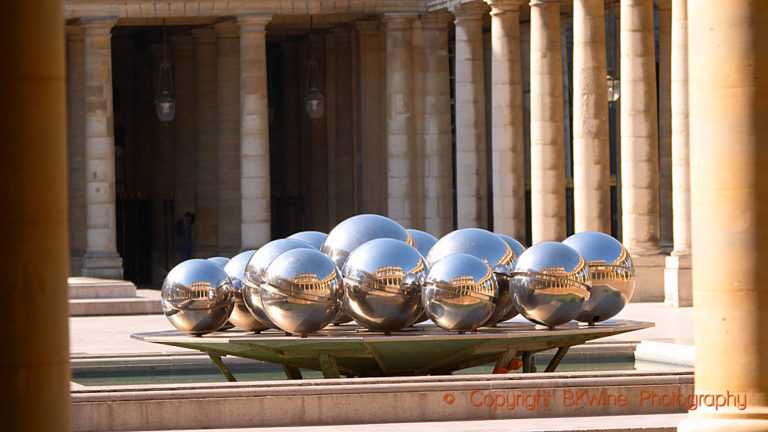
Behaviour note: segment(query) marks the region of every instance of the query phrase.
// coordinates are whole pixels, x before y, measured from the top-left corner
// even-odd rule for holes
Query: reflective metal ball
[[[588,263],[592,282],[589,299],[576,319],[583,322],[593,323],[606,320],[618,314],[631,299],[636,285],[635,273],[631,258],[625,247],[616,239],[606,234],[598,232],[582,232],[568,237],[563,243],[576,249]]]
[[[218,256],[214,257],[211,257],[206,260],[213,262],[223,268],[229,262],[229,258]]]
[[[518,241],[512,237],[501,233],[496,233],[496,235],[502,238],[512,250],[514,252],[515,256],[518,257],[525,251],[525,247]],[[516,308],[512,305],[505,315],[501,319],[496,321],[497,322],[506,321],[515,317],[519,313]],[[499,277],[497,280],[501,286],[503,284],[508,284],[508,278]],[[510,265],[510,268],[514,268],[514,264],[516,263],[516,257],[514,262]],[[492,317],[492,320],[488,320],[491,321],[496,317]],[[511,301],[511,293],[510,295],[510,303]]]
[[[301,231],[303,232],[298,232],[286,238],[300,240],[308,243],[318,250],[321,248],[323,243],[327,237],[327,234],[317,231]]]
[[[577,251],[571,247],[558,242],[543,242],[530,247],[518,258],[510,283],[510,288],[515,306],[525,318],[535,323],[544,325],[552,328],[576,318],[590,296],[589,266]]]
[[[378,238],[391,238],[404,241],[413,246],[413,241],[407,231],[396,222],[386,217],[374,214],[364,214],[351,217],[341,222],[332,229],[328,235],[320,250],[334,261],[338,267],[342,268],[348,256],[354,249],[371,240]]]
[[[420,230],[414,229],[407,229],[408,234],[410,235],[413,241],[415,248],[420,252],[423,257],[426,257],[431,249],[438,240],[438,239],[426,232]]]
[[[199,259],[192,259],[180,263],[169,272],[164,281],[161,290],[161,301],[163,312],[173,326],[183,332],[198,336],[218,330],[226,323],[232,311],[234,304],[234,294],[230,280],[223,268],[210,261]]]
[[[471,331],[476,329],[488,320],[496,307],[495,303],[498,296],[498,288],[495,277],[490,266],[478,258],[471,255],[459,253],[447,256],[440,260],[430,267],[422,290],[422,305],[427,316],[436,324],[444,329],[452,331]]]
[[[486,262],[497,273],[496,278],[499,293],[496,299],[496,307],[493,313],[483,325],[492,325],[499,321],[513,309],[513,305],[509,291],[507,281],[516,256],[512,250],[502,238],[487,230],[476,228],[466,228],[454,231],[441,238],[430,251],[427,257],[427,263],[429,267],[444,257],[455,253],[465,253],[476,257]]]
[[[261,286],[261,300],[266,314],[277,327],[287,332],[305,334],[322,329],[336,316],[339,306],[339,298],[342,288],[342,280],[340,271],[330,258],[316,250],[303,248],[290,250],[281,254],[270,263],[264,275],[264,281]]]
[[[263,282],[263,277],[267,268],[274,259],[284,252],[295,249],[315,249],[310,245],[303,241],[295,239],[277,239],[266,244],[257,250],[252,256],[246,265],[244,272],[243,283],[243,298],[248,309],[257,320],[270,327],[276,327],[271,321],[264,310],[261,300],[261,286]]]
[[[241,253],[233,257],[224,267],[224,269],[230,278],[234,291],[235,305],[229,320],[233,324],[242,329],[252,331],[258,331],[267,329],[271,327],[269,324],[259,321],[250,311],[244,301],[242,279],[244,275],[245,268],[250,259],[256,251],[250,250]]]
[[[344,292],[342,298],[343,309],[358,323],[371,331],[395,331],[411,325],[422,312],[421,303],[421,288],[426,272],[424,259],[415,248],[399,240],[384,238],[369,241],[354,250],[349,256],[342,271],[344,282]]]

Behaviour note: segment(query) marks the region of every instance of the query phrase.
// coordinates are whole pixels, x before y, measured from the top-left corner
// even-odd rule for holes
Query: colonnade
[[[446,10],[422,14],[396,10],[380,13],[380,25],[370,20],[356,22],[356,98],[362,101],[355,119],[355,141],[362,159],[354,174],[379,171],[383,178],[354,187],[358,210],[384,212],[406,226],[427,230],[439,236],[453,229],[453,201],[448,24],[455,23],[454,95],[455,99],[455,213],[458,227],[487,227],[491,218],[494,229],[522,239],[525,235],[525,126],[530,125],[530,173],[532,242],[563,239],[566,234],[564,104],[560,1],[552,0],[530,1],[530,24],[521,35],[520,8],[524,0],[488,0],[458,3]],[[196,30],[176,41],[183,51],[195,54],[175,59],[195,66],[194,93],[178,95],[196,100],[179,116],[196,148],[188,163],[193,164],[198,217],[214,223],[198,224],[198,245],[212,254],[255,248],[271,239],[268,108],[266,78],[266,30],[271,14],[247,14]],[[686,19],[684,1],[662,2],[670,10],[671,70],[668,75],[670,98],[662,97],[662,112],[670,112],[671,176],[674,185],[674,254],[667,258],[661,248],[665,231],[659,219],[666,201],[659,199],[659,184],[666,175],[659,167],[659,142],[666,139],[658,121],[652,0],[621,1],[621,200],[623,241],[633,255],[638,274],[640,299],[659,300],[665,297],[673,305],[690,305],[690,217],[688,187]],[[114,139],[112,135],[110,33],[116,17],[83,18],[68,27],[71,168],[84,169],[85,176],[71,175],[74,203],[82,201],[86,210],[82,245],[75,241],[72,248],[82,251],[82,275],[121,277],[121,262],[115,243]],[[575,0],[573,7],[573,106],[574,220],[576,230],[610,231],[610,186],[606,48],[604,0]],[[491,83],[485,83],[482,18],[489,13],[491,24]],[[526,123],[522,93],[524,67],[530,68],[530,119]],[[377,65],[375,47],[382,34],[383,87],[371,80]],[[530,53],[521,53],[521,39],[530,36]],[[367,201],[383,193],[382,203],[375,207]],[[486,86],[490,86],[490,112],[486,112]],[[230,169],[212,170],[213,163]],[[378,97],[380,108],[369,106]],[[486,117],[491,125],[486,138]]]

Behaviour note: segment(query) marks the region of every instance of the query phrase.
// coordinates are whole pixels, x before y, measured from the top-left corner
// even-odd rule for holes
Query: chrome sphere
[[[230,278],[234,291],[234,297],[235,303],[234,308],[229,320],[233,324],[242,329],[252,331],[258,331],[265,330],[271,327],[268,323],[264,323],[258,320],[250,311],[244,301],[242,279],[244,275],[245,268],[247,264],[256,251],[250,250],[241,253],[233,257],[224,267],[224,269]]]
[[[618,314],[631,299],[636,285],[635,273],[631,258],[625,247],[616,239],[606,234],[598,232],[582,232],[568,237],[563,243],[576,249],[588,263],[592,282],[589,299],[576,319],[583,322],[593,323],[606,320]]]
[[[286,238],[300,240],[312,245],[315,249],[320,250],[324,241],[327,237],[327,234],[317,231],[301,231],[303,232],[298,232]]]
[[[431,249],[438,240],[438,239],[426,232],[420,230],[414,229],[408,229],[406,230],[411,237],[413,241],[415,248],[420,252],[423,257],[426,257]]]
[[[427,257],[427,263],[429,267],[446,256],[458,253],[465,253],[477,257],[490,265],[496,275],[499,293],[496,299],[496,307],[493,313],[483,325],[492,325],[499,321],[514,308],[508,287],[508,280],[511,269],[514,264],[516,256],[510,247],[498,236],[486,230],[477,228],[466,228],[454,231],[441,238],[433,247]]]
[[[444,329],[452,331],[471,331],[476,329],[488,320],[496,307],[495,303],[498,296],[498,288],[496,280],[490,266],[478,258],[471,255],[459,253],[447,256],[430,267],[422,291],[422,305],[427,316],[436,324]]]
[[[371,240],[379,238],[391,238],[404,241],[413,246],[413,241],[407,231],[396,222],[383,216],[372,214],[363,214],[351,217],[341,222],[331,230],[322,246],[320,251],[330,257],[339,268],[343,268],[345,262],[348,256],[354,249]]]
[[[349,255],[342,272],[344,280],[344,292],[341,299],[344,309],[355,321],[369,330],[378,331],[395,331],[411,325],[421,314],[421,287],[426,273],[424,259],[415,248],[401,241],[387,238],[370,240],[357,248]]]
[[[305,334],[322,329],[333,320],[339,310],[339,298],[342,288],[342,280],[340,271],[330,258],[316,250],[300,248],[287,251],[280,255],[271,262],[264,275],[264,281],[261,287],[261,300],[266,314],[277,327],[287,332]]]
[[[216,257],[211,257],[206,260],[213,262],[223,268],[229,262],[229,258],[218,256]]]
[[[167,274],[161,289],[161,301],[163,312],[173,326],[183,332],[198,336],[218,330],[226,323],[233,309],[234,303],[234,294],[230,280],[223,268],[210,261],[199,259],[192,259],[180,263]]]
[[[525,251],[525,247],[518,241],[512,237],[501,233],[496,233],[496,235],[502,238],[512,250],[517,258]],[[495,322],[506,321],[515,317],[519,313],[513,305],[507,313],[500,319]],[[500,285],[504,283],[508,284],[508,278],[506,281],[502,281],[501,278],[497,278]],[[514,269],[514,263],[509,267]],[[510,294],[510,302],[511,300],[511,292]]]
[[[530,247],[518,258],[510,283],[510,288],[515,306],[525,318],[535,323],[545,325],[551,328],[576,318],[590,296],[589,266],[577,251],[571,247],[558,242],[543,242]]]
[[[264,310],[261,300],[261,286],[263,282],[263,277],[267,268],[274,259],[284,252],[295,249],[315,249],[310,245],[303,241],[295,239],[277,239],[266,244],[256,251],[252,256],[246,265],[244,272],[243,283],[243,296],[246,306],[251,313],[257,320],[270,327],[276,327],[271,321]]]

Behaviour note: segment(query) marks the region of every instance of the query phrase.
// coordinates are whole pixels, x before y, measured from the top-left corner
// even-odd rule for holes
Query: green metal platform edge
[[[196,350],[207,353],[229,381],[235,381],[234,377],[220,358],[227,356],[234,356],[283,365],[287,378],[301,379],[300,368],[322,371],[324,378],[367,376],[404,376],[449,374],[457,370],[494,362],[501,367],[507,367],[514,357],[522,356],[523,372],[535,372],[533,354],[556,347],[557,351],[545,371],[554,371],[570,347],[596,339],[655,326],[651,322],[620,320],[610,320],[589,326],[571,322],[552,329],[540,328],[526,321],[514,320],[463,334],[445,331],[432,324],[422,324],[390,334],[368,331],[354,324],[329,327],[306,337],[293,336],[277,330],[271,330],[256,334],[233,329],[195,337],[175,330],[132,334],[132,339]]]

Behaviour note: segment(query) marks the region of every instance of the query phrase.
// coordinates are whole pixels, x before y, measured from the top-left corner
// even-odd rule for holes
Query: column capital
[[[241,14],[236,16],[236,21],[239,26],[241,34],[251,32],[262,33],[266,33],[266,26],[270,21],[273,15],[269,14]]]
[[[219,22],[214,25],[214,28],[217,38],[235,38],[239,37],[240,26],[233,21],[222,21],[224,22]]]
[[[379,21],[369,20],[360,20],[353,23],[354,28],[357,33],[361,35],[373,35],[378,34],[379,25]]]
[[[422,15],[420,18],[422,29],[427,30],[442,30],[446,29],[448,24],[453,20],[453,15],[445,9],[443,9],[430,13]]]
[[[466,20],[481,20],[484,14],[488,13],[488,6],[483,2],[476,1],[478,2],[461,3],[456,5],[451,8],[451,11],[454,15],[456,23]]]
[[[491,8],[491,15],[495,15],[510,12],[519,12],[521,6],[524,2],[524,0],[484,0]]]
[[[109,16],[111,17],[83,17],[79,19],[80,26],[82,27],[86,36],[111,36],[111,30],[115,25],[117,21],[117,17]]]
[[[192,35],[196,44],[207,43],[215,43],[216,37],[216,32],[212,27],[209,26],[205,27],[196,28],[191,30]]]
[[[386,12],[381,15],[386,31],[406,30],[412,28],[413,21],[417,20],[420,14],[409,12]]]

